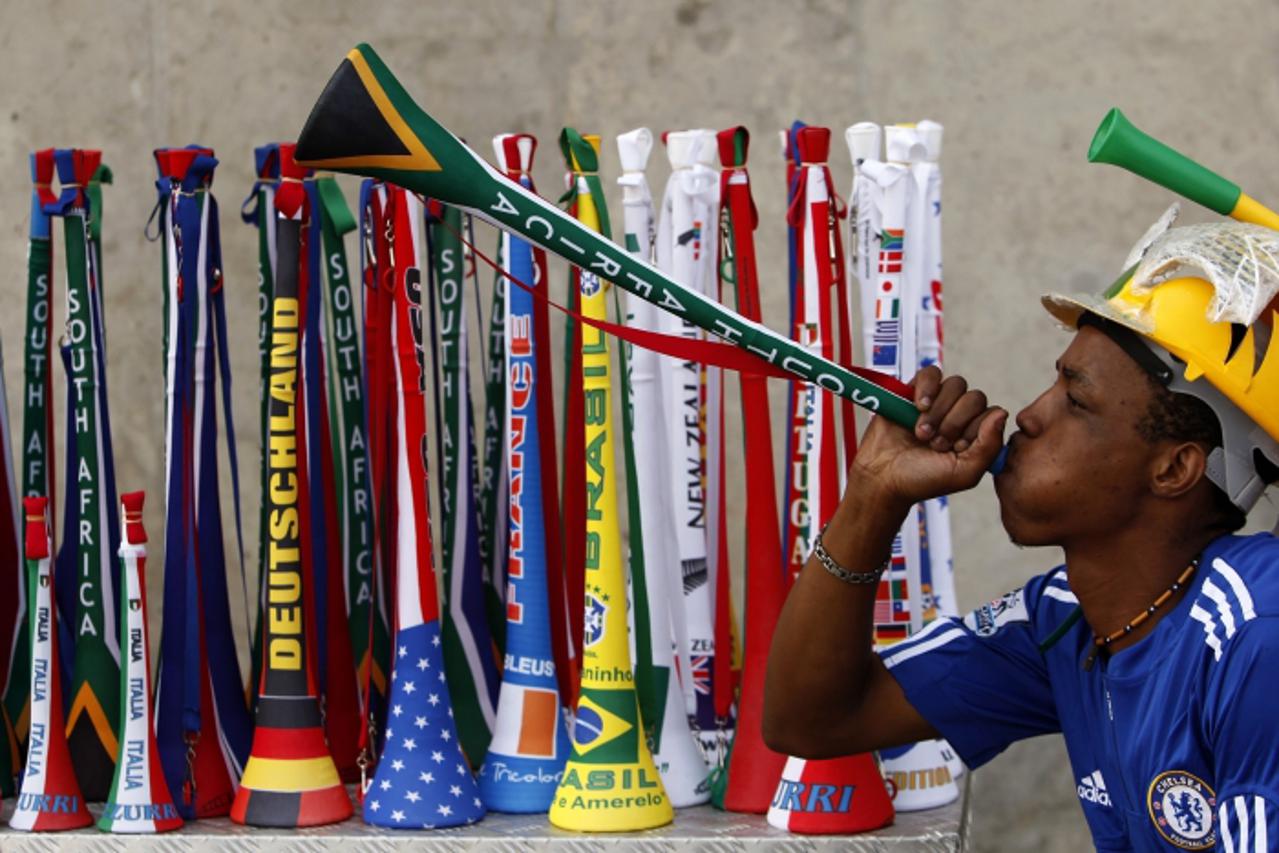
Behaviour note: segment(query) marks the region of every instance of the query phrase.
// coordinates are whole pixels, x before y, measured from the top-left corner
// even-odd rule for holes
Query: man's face
[[[1054,383],[1015,417],[1018,430],[1011,436],[1008,466],[994,481],[1005,529],[1016,544],[1069,546],[1073,542],[1099,537],[1126,527],[1149,485],[1153,448],[1137,431],[1137,424],[1152,400],[1148,379],[1136,362],[1105,334],[1090,326],[1080,330],[1058,361]]]

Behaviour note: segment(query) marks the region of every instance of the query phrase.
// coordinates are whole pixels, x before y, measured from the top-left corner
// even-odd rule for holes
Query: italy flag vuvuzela
[[[117,833],[158,833],[180,828],[184,823],[174,804],[159,758],[153,726],[145,576],[147,535],[142,522],[143,492],[131,492],[121,495],[122,542],[119,551],[122,589],[121,644],[123,655],[121,675],[120,744],[111,792],[98,825],[101,830]]]
[[[9,823],[10,828],[31,831],[56,831],[84,827],[92,823],[73,768],[65,734],[61,678],[58,662],[58,630],[53,600],[53,572],[50,529],[46,514],[49,501],[44,497],[28,497],[23,499],[26,517],[25,533],[26,577],[30,610],[30,646],[32,653],[30,676],[30,722],[27,758],[20,784],[19,796]]]

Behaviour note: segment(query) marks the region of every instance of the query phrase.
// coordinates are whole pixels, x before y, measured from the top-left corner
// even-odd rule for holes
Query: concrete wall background
[[[0,271],[0,334],[7,346],[11,424],[18,425],[29,151],[51,145],[101,147],[117,179],[106,191],[105,256],[109,369],[119,487],[150,492],[147,521],[158,543],[162,496],[159,253],[141,234],[154,200],[151,148],[197,142],[214,147],[223,161],[214,187],[221,200],[241,473],[252,496],[256,455],[255,235],[235,220],[235,208],[252,183],[252,146],[295,136],[331,70],[357,40],[372,43],[422,105],[487,155],[494,132],[527,129],[543,141],[535,173],[544,195],[559,194],[561,168],[553,140],[563,123],[605,135],[605,187],[617,173],[612,135],[644,123],[655,130],[745,123],[755,135],[751,164],[762,224],[758,236],[766,316],[775,329],[785,327],[784,185],[775,132],[797,118],[836,129],[831,165],[842,193],[852,177],[841,129],[858,119],[886,122],[932,118],[944,124],[947,362],[1015,411],[1051,380],[1053,359],[1065,343],[1036,302],[1041,291],[1095,289],[1110,281],[1128,248],[1170,200],[1166,193],[1122,172],[1083,162],[1087,143],[1106,108],[1121,105],[1138,124],[1204,161],[1263,201],[1279,202],[1272,136],[1279,123],[1279,9],[1265,0],[1220,4],[1175,0],[1115,5],[1103,3],[891,2],[663,0],[642,3],[478,0],[456,3],[119,2],[107,6],[88,2],[0,0]],[[1061,744],[1042,739],[1015,747],[977,775],[977,849],[1066,851],[1088,844]],[[1057,561],[1057,553],[1014,551],[996,522],[994,495],[985,483],[952,504],[959,592],[965,607],[993,597]],[[667,171],[656,151],[648,177],[660,189]],[[256,499],[246,498],[246,541],[253,543]],[[783,386],[774,383],[775,432],[783,410]],[[1273,522],[1274,504],[1262,504],[1257,520]],[[152,582],[158,596],[160,560],[152,559]],[[729,491],[742,495],[740,470]],[[1184,222],[1209,216],[1189,209]]]

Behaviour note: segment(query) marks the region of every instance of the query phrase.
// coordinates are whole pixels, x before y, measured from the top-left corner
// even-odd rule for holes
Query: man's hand
[[[767,677],[763,726],[765,742],[777,751],[810,758],[824,758],[905,744],[939,736],[914,707],[872,649],[873,607],[878,584],[848,584],[834,578],[811,556],[786,600],[774,634]],[[915,502],[974,487],[999,452],[1008,412],[988,405],[984,393],[969,390],[961,377],[944,378],[936,367],[922,369],[911,383],[921,414],[913,432],[878,416],[871,421],[850,471],[847,490],[822,539],[834,561],[856,573],[874,570],[890,555],[894,538]]]
[[[874,417],[865,433],[849,473],[848,490],[865,490],[896,506],[908,506],[924,500],[974,487],[1000,451],[1008,412],[1000,407],[988,406],[985,393],[968,387],[962,376],[944,377],[938,368],[932,365],[919,371],[911,382],[920,415],[913,433],[881,417]]]

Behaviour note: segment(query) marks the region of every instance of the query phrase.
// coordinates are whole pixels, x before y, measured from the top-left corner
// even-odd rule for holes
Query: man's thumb
[[[978,479],[989,467],[1003,447],[1003,433],[1009,417],[1007,410],[996,407],[984,417],[978,428],[978,433],[972,445],[959,455],[964,468],[970,473],[975,473]]]

